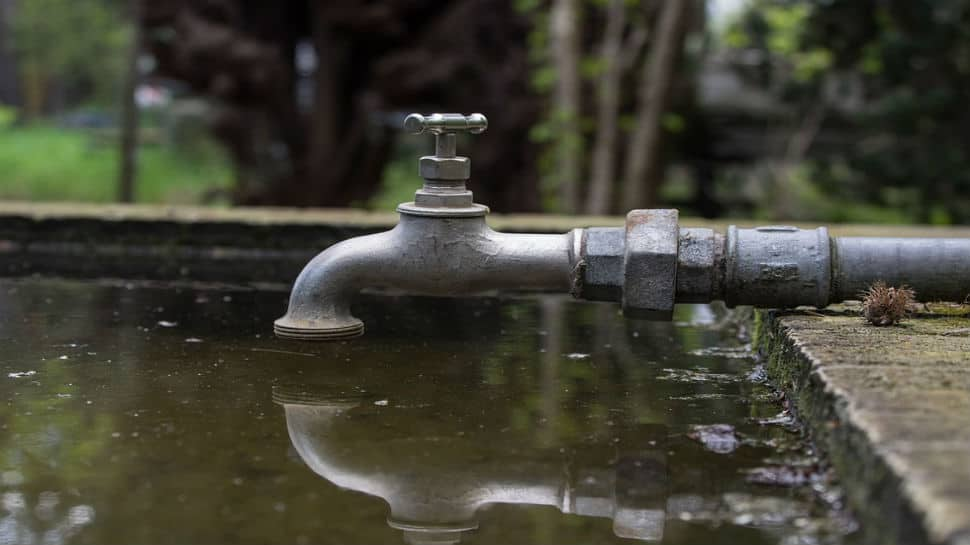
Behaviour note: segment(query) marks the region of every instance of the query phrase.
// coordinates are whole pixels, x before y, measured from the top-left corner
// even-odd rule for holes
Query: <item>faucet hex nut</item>
[[[584,232],[584,253],[583,258],[585,266],[583,272],[581,296],[586,299],[600,301],[618,301],[622,298],[624,257],[624,228],[616,228],[587,228]]]
[[[466,180],[470,178],[470,158],[460,156],[452,157],[425,156],[420,158],[419,163],[419,173],[421,177],[430,180]]]
[[[724,238],[709,228],[680,228],[678,255],[676,299],[680,302],[708,302],[716,298],[716,284],[718,268],[716,264],[723,253]]]
[[[626,226],[622,307],[625,315],[632,318],[659,320],[671,320],[676,294],[676,280],[678,261],[679,228],[678,223],[678,211],[674,209],[658,209],[654,210],[633,210],[627,215]]]

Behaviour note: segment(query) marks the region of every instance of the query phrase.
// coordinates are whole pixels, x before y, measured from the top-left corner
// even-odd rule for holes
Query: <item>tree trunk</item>
[[[683,44],[685,22],[689,11],[689,0],[666,0],[663,4],[650,49],[642,68],[639,86],[635,128],[627,149],[623,188],[623,208],[651,207],[655,205],[662,177],[660,170],[661,159],[660,152],[661,123],[668,101],[676,63]]]
[[[550,16],[550,45],[557,77],[553,107],[553,123],[556,136],[556,175],[559,186],[561,212],[572,213],[577,212],[578,189],[581,165],[582,147],[581,136],[578,122],[581,108],[581,84],[579,71],[580,49],[578,0],[556,0]]]
[[[620,81],[623,73],[621,59],[624,31],[626,24],[625,0],[610,0],[607,13],[607,20],[601,52],[601,58],[604,68],[598,91],[597,130],[593,153],[586,213],[591,214],[606,214],[611,212],[616,169],[618,121],[620,92]]]
[[[134,201],[137,157],[138,108],[135,99],[135,93],[139,79],[138,68],[138,61],[141,45],[140,6],[141,0],[130,0],[130,12],[132,34],[126,76],[122,91],[122,103],[120,141],[120,152],[118,197],[120,202],[129,203]]]
[[[11,49],[10,37],[10,22],[14,16],[15,0],[0,0],[0,104],[20,107],[20,100],[18,70],[16,58]]]

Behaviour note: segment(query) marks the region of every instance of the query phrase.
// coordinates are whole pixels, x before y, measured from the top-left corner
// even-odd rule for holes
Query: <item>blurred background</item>
[[[610,215],[638,207],[673,206],[693,216],[836,222],[958,224],[970,221],[970,0],[358,0],[253,2],[237,0],[0,0],[0,199],[225,205],[346,206],[386,210],[411,197],[418,184],[416,157],[431,150],[430,138],[403,135],[399,125],[409,111],[483,112],[490,118],[489,132],[460,142],[460,152],[472,157],[475,197],[496,211]]]

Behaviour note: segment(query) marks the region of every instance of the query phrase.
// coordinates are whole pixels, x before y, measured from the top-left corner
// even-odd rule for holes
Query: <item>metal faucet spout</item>
[[[402,214],[400,223],[390,231],[344,241],[329,248],[313,259],[300,274],[292,290],[287,314],[275,322],[275,333],[281,337],[310,340],[326,340],[353,337],[363,333],[363,323],[349,312],[353,295],[365,288],[390,288],[423,295],[466,295],[499,290],[525,289],[569,292],[572,287],[579,251],[580,229],[562,235],[510,234],[496,232],[487,226],[483,217],[445,218]]]

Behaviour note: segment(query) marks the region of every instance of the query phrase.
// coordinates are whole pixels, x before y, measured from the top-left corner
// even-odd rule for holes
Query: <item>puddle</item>
[[[676,323],[628,322],[612,306],[577,303],[559,296],[451,299],[364,295],[355,309],[368,326],[364,338],[321,345],[276,340],[271,322],[285,310],[286,292],[201,287],[34,280],[0,282],[0,371],[11,378],[0,383],[0,539],[18,543],[502,543],[853,544],[852,523],[839,509],[840,495],[828,482],[737,337],[708,326],[714,314],[706,307],[677,307]]]

